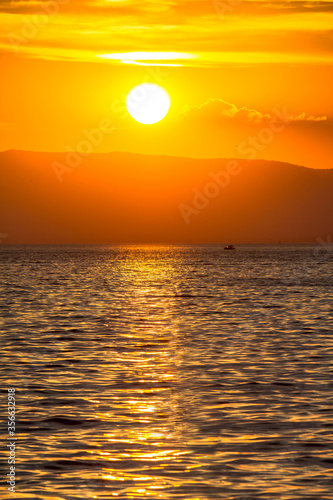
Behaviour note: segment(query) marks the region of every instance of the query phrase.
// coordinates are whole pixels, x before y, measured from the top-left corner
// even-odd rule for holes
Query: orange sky
[[[319,1],[214,1],[190,0],[156,1],[152,0],[84,1],[73,0],[27,1],[1,1],[0,8],[1,36],[0,40],[1,82],[0,150],[17,149],[40,151],[65,151],[76,148],[90,131],[107,118],[114,124],[112,133],[103,133],[103,140],[93,147],[94,152],[121,151],[200,157],[229,157],[274,159],[316,168],[332,168],[332,145],[332,40],[333,2]],[[155,125],[141,125],[130,118],[125,108],[125,98],[131,87],[146,81],[158,83],[168,91],[172,102],[171,110],[163,121]]]

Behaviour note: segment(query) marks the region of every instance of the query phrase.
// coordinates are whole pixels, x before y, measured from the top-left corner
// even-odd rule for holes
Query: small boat
[[[234,245],[226,245],[228,246],[224,247],[224,250],[235,250],[235,249]]]

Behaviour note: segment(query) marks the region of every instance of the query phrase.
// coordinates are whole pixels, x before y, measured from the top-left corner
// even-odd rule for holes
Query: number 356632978
[[[15,398],[14,393],[15,395],[15,391],[13,388],[12,390],[8,389],[8,430],[11,432],[15,432]]]

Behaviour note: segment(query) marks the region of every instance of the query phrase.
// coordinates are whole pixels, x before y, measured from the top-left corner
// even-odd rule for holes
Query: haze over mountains
[[[196,159],[140,155],[125,153],[91,154],[85,157],[63,153],[39,153],[16,151],[0,152],[1,207],[0,232],[3,236],[2,243],[204,243],[242,243],[313,242],[333,234],[333,169],[321,170],[281,163],[258,160]]]

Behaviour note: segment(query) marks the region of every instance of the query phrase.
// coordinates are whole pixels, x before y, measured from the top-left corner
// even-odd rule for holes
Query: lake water
[[[28,499],[182,499],[186,500],[333,499],[333,300],[333,251],[331,245],[310,246],[237,246],[236,251],[224,251],[222,246],[145,246],[1,247],[1,364],[2,394],[6,402],[8,386],[16,389],[16,495],[3,489],[3,498],[12,497]],[[3,477],[9,472],[5,463]]]

